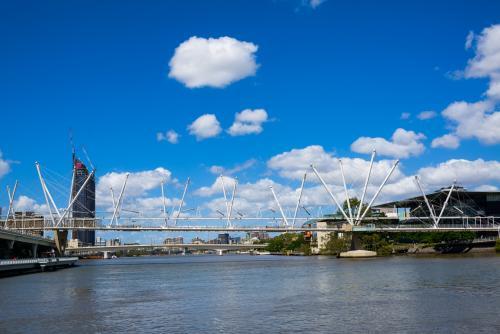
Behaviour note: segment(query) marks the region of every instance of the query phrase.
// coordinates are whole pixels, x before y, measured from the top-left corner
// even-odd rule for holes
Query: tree
[[[358,198],[354,197],[349,199],[349,201],[351,208],[352,214],[355,218],[356,216],[361,202]],[[349,208],[348,203],[346,198],[343,203],[342,207],[344,211],[347,215],[349,215],[349,211],[348,213]],[[362,214],[363,214],[367,207],[367,203],[363,203],[362,208],[361,206],[360,218]],[[372,209],[370,209],[364,217],[368,217],[372,216]],[[342,215],[342,214],[339,208],[337,211],[337,215]]]
[[[326,243],[324,248],[320,250],[322,254],[330,255],[334,255],[337,256],[342,252],[348,251],[350,249],[351,243],[350,239],[345,237],[340,237],[335,233],[330,233],[328,242]]]

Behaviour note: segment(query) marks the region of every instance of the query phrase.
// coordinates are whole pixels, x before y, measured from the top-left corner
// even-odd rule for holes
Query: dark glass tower
[[[92,176],[78,196],[72,206],[72,218],[95,218],[95,179],[93,174]],[[87,168],[81,161],[74,157],[73,158],[74,177],[72,191],[72,197],[74,198],[90,174]],[[73,239],[78,239],[85,245],[95,245],[95,231],[91,230],[82,230],[80,231],[73,231]]]

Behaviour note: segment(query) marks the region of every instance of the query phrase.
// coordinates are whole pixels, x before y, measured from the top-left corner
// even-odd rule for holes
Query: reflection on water
[[[464,257],[399,257],[356,260],[343,260],[326,257],[234,256],[144,257],[82,262],[80,267],[53,272],[0,279],[0,333],[9,332],[43,333],[64,332],[92,333],[96,332],[117,333],[129,332],[164,333],[209,332],[225,333],[316,332],[320,333],[343,332],[404,332],[408,333],[455,332],[500,332],[499,306],[500,302],[500,256]]]

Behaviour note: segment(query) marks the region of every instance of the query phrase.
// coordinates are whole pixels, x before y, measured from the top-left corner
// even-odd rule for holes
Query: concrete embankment
[[[352,251],[342,252],[339,254],[339,258],[361,258],[376,257],[377,255],[377,253],[373,251],[361,250],[354,250]]]
[[[73,266],[77,263],[78,259],[77,257],[61,257],[57,258],[42,258],[24,259],[0,260],[0,277],[12,276],[21,274],[54,270]]]

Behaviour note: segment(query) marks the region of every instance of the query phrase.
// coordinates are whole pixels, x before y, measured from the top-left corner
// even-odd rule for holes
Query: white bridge
[[[456,216],[448,216],[444,214],[455,187],[456,181],[447,191],[446,200],[438,206],[430,202],[424,192],[417,176],[414,181],[424,197],[421,206],[427,208],[428,216],[415,216],[395,217],[373,216],[372,207],[400,161],[396,160],[371,198],[365,202],[374,160],[376,153],[373,151],[358,207],[352,207],[341,159],[339,163],[346,206],[342,205],[313,164],[309,169],[323,187],[334,206],[338,209],[338,215],[312,217],[301,202],[305,183],[308,173],[304,173],[292,216],[287,216],[273,187],[268,187],[277,208],[278,217],[247,216],[238,212],[234,213],[234,205],[237,189],[237,179],[234,181],[230,197],[226,188],[223,175],[220,176],[221,190],[225,204],[225,212],[216,210],[219,216],[205,217],[198,215],[187,215],[183,207],[190,182],[188,177],[179,204],[168,213],[163,180],[160,184],[162,200],[162,215],[150,217],[136,216],[122,216],[122,205],[129,175],[125,175],[118,197],[110,187],[110,192],[113,208],[111,217],[85,218],[73,217],[72,212],[73,205],[95,173],[95,169],[87,176],[80,188],[70,192],[67,206],[63,209],[57,206],[44,178],[39,163],[35,164],[48,211],[47,215],[34,217],[17,217],[13,206],[17,185],[17,180],[12,192],[8,187],[9,205],[6,216],[2,218],[2,228],[24,232],[33,231],[53,231],[59,248],[58,233],[73,230],[113,231],[134,232],[150,231],[163,232],[265,232],[292,233],[308,231],[313,232],[407,232],[438,231],[473,231],[500,232],[500,217],[468,216],[464,214]],[[300,217],[299,212],[302,209],[308,213],[309,217]],[[318,227],[317,222],[327,223]],[[90,212],[91,216],[95,216],[95,212]],[[73,170],[72,187],[74,178]]]

